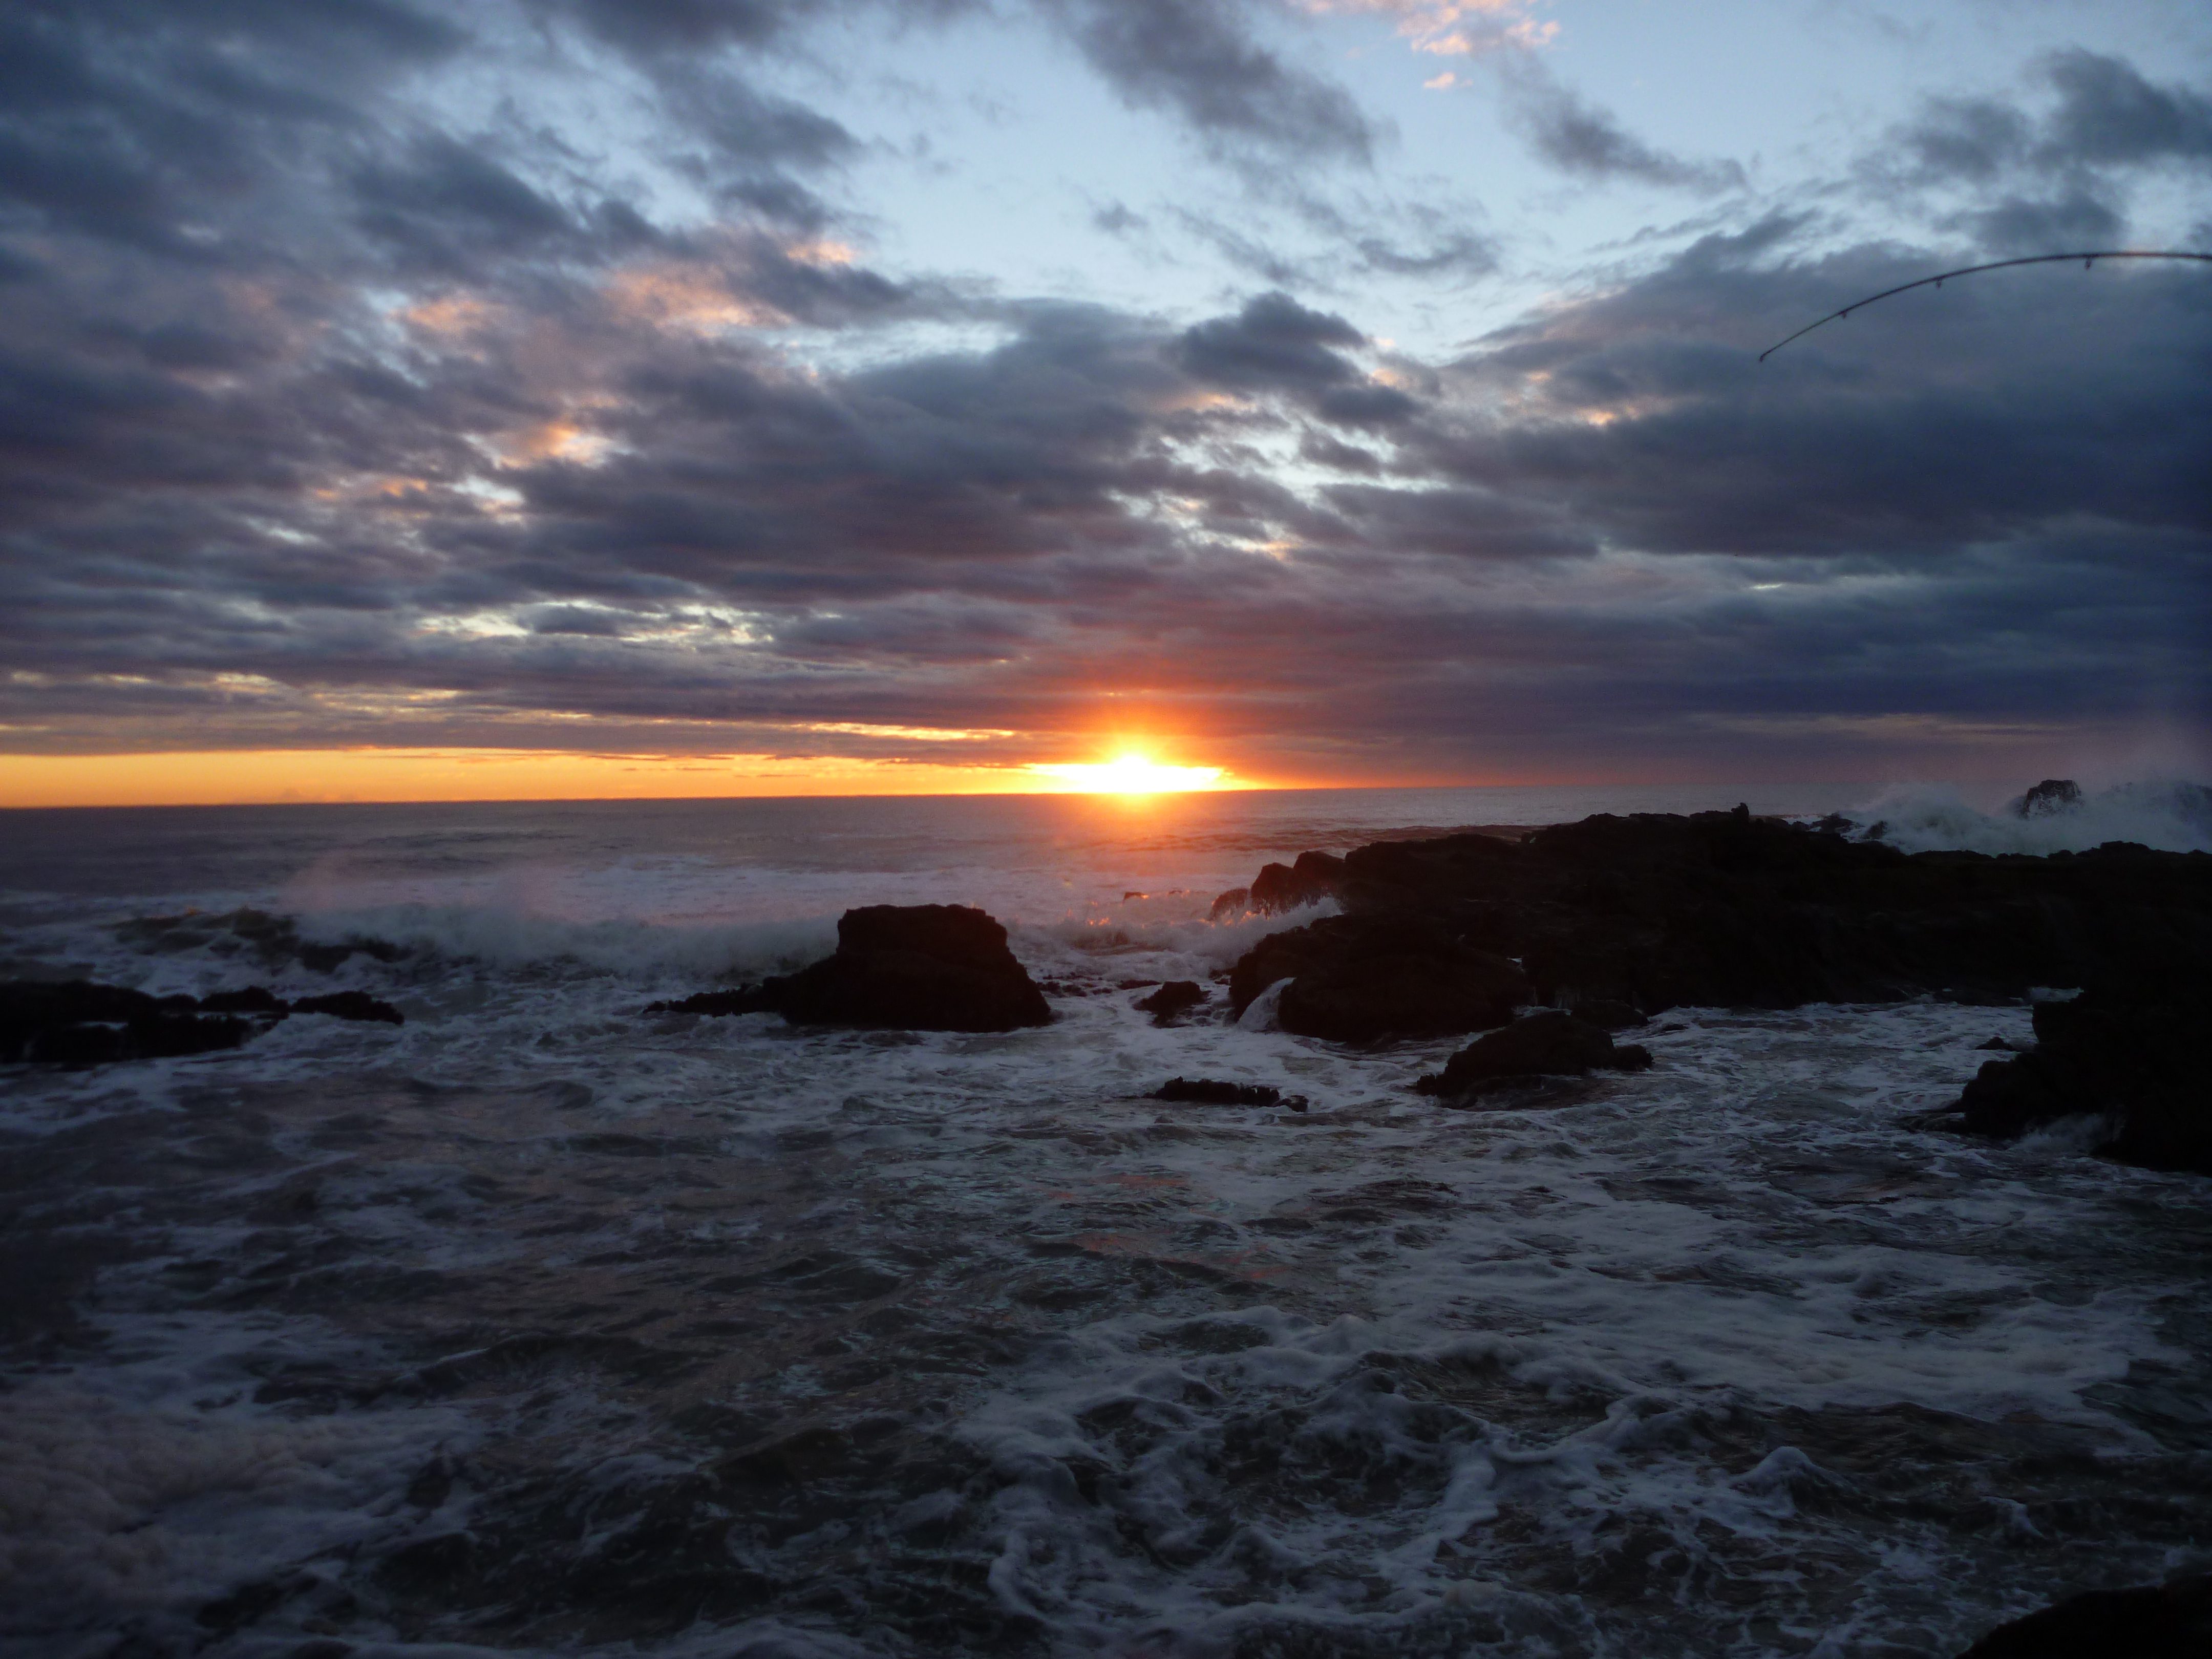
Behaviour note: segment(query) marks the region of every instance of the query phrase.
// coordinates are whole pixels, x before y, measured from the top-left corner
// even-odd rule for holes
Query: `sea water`
[[[1679,1009],[1642,1033],[1657,1063],[1547,1109],[1448,1111],[1410,1090],[1450,1042],[1347,1048],[1225,1018],[1217,975],[1279,917],[1209,921],[1214,894],[1297,852],[1474,823],[1544,823],[1601,810],[1850,811],[1956,843],[2014,833],[2004,814],[1844,786],[1699,790],[1347,792],[1158,798],[330,807],[20,814],[0,817],[0,976],[90,977],[160,992],[368,990],[404,1011],[404,1027],[296,1016],[236,1052],[85,1069],[0,1069],[0,1650],[43,1655],[1369,1655],[1949,1654],[1998,1620],[2079,1588],[2145,1582],[2204,1561],[2212,1541],[2212,1186],[2094,1159],[2091,1122],[2002,1147],[1921,1132],[1905,1120],[1952,1099],[1996,1039],[2027,1040],[2029,1011],[1920,1003],[1761,1013]],[[647,1015],[647,1003],[812,960],[849,904],[980,903],[1052,997],[1052,1025],[1000,1036],[796,1031],[775,1018]],[[294,917],[307,938],[388,941],[329,973],[264,966],[217,918],[245,904]],[[1279,1108],[1166,1106],[1148,1093],[1173,1074],[1275,1085]],[[1208,983],[1213,1000],[1189,1026],[1158,1030],[1132,1003],[1164,978]]]

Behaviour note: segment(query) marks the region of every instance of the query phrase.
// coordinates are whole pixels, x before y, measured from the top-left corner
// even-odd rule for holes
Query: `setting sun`
[[[1111,762],[1094,763],[1032,763],[1026,769],[1034,774],[1060,781],[1061,786],[1071,792],[1139,794],[1218,789],[1231,787],[1223,768],[1164,766],[1139,753],[1126,752]]]

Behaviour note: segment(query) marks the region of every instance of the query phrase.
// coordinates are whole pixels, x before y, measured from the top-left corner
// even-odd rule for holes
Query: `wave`
[[[1978,809],[1952,787],[1929,785],[1895,785],[1866,805],[1839,815],[1850,823],[1853,838],[1881,841],[1909,853],[1939,850],[2039,855],[2085,851],[2111,842],[2130,842],[2165,852],[2212,852],[2212,788],[2180,780],[2125,782],[2093,794],[2039,786],[1995,812]]]
[[[301,918],[302,936],[319,942],[350,945],[368,939],[431,956],[479,962],[507,969],[566,964],[633,977],[754,977],[792,971],[831,953],[836,945],[836,920],[830,915],[757,922],[681,923],[623,918],[579,921],[534,914],[499,905],[401,904],[320,912]]]

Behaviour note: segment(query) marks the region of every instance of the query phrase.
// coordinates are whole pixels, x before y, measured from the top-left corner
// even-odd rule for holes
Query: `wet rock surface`
[[[1417,1092],[1455,1100],[1502,1082],[1540,1077],[1581,1077],[1594,1070],[1634,1071],[1650,1068],[1653,1060],[1648,1049],[1638,1045],[1618,1045],[1602,1027],[1560,1011],[1546,1011],[1527,1016],[1488,1034],[1450,1057],[1443,1073],[1423,1075],[1415,1085]]]
[[[2166,1585],[2087,1592],[1999,1627],[1966,1650],[1960,1659],[2202,1659],[2212,1651],[2212,1573],[2175,1579]]]
[[[1154,1025],[1164,1027],[1174,1025],[1205,1003],[1205,989],[1194,981],[1171,981],[1161,984],[1158,989],[1135,1003],[1137,1008],[1152,1015]]]
[[[1370,844],[1346,855],[1337,896],[1346,916],[1261,942],[1237,967],[1238,1006],[1284,972],[1325,979],[1333,965],[1377,953],[1371,943],[1384,923],[1430,928],[1444,946],[1519,958],[1536,1001],[1566,1006],[1603,1000],[1654,1015],[1682,1005],[1785,1009],[1813,1002],[1880,1002],[1927,994],[1992,1002],[2024,999],[2032,987],[2204,976],[2212,971],[2212,855],[2166,854],[2117,842],[2080,854],[1994,857],[1959,851],[1916,854],[1753,817],[1741,809],[1726,814],[1600,816],[1537,831],[1519,844],[1482,833]],[[1293,1022],[1285,1012],[1285,1028],[1323,1036],[1375,1020]],[[1283,997],[1287,1012],[1308,994],[1296,984]]]
[[[157,998],[137,990],[82,981],[52,983],[15,980],[0,985],[0,1061],[86,1064],[185,1056],[234,1048],[291,1013],[322,1013],[349,1020],[404,1024],[402,1013],[390,1004],[356,990],[289,1001],[258,986],[202,998],[176,995]]]
[[[1332,917],[1265,938],[1236,963],[1231,977],[1231,1013],[1240,1018],[1257,997],[1279,981],[1290,979],[1276,1006],[1280,1027],[1295,1034],[1349,1042],[1455,1036],[1504,1024],[1530,993],[1527,977],[1505,957],[1455,939],[1449,927],[1419,915],[1398,912],[1383,915]]]
[[[1962,1092],[1955,1109],[1960,1127],[1971,1133],[2007,1139],[2076,1114],[2100,1114],[2109,1131],[2100,1150],[2130,1163],[2212,1174],[2212,1087],[2206,1076],[2206,1036],[2212,1031],[2212,982],[2098,986],[2068,1001],[2042,1001],[2033,1012],[2036,1043],[2024,1054],[1986,1062]]]
[[[1178,1075],[1152,1091],[1151,1098],[1174,1103],[1225,1105],[1273,1106],[1283,1101],[1282,1091],[1273,1085],[1238,1084],[1231,1081],[1201,1079],[1185,1079]]]
[[[885,906],[848,909],[838,923],[839,943],[835,954],[793,975],[769,978],[757,987],[650,1005],[646,1012],[725,1015],[765,1012],[779,1012],[793,1024],[872,1029],[988,1033],[1044,1025],[1052,1018],[1043,994],[1009,950],[1004,927],[981,909],[952,905]]]

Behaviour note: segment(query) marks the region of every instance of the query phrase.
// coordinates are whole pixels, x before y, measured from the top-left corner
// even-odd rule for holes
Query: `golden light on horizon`
[[[1127,751],[1110,762],[1091,763],[1030,763],[1028,772],[1062,781],[1063,787],[1071,793],[1148,794],[1211,790],[1232,787],[1224,768],[1164,765],[1137,751]]]

